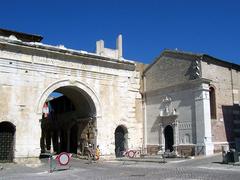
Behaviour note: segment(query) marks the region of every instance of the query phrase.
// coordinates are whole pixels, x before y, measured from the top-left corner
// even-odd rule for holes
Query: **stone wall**
[[[159,59],[147,68],[144,74],[146,83],[145,92],[145,104],[146,108],[145,112],[146,124],[145,128],[147,140],[146,145],[159,145],[163,147],[165,146],[164,132],[165,128],[169,125],[173,128],[174,138],[174,147],[183,146],[181,145],[197,146],[193,153],[209,155],[213,153],[212,139],[211,134],[210,109],[209,98],[209,80],[201,78],[201,67],[199,63],[201,59],[200,55],[195,55],[188,53],[183,53],[175,51],[171,52],[167,51],[162,53]],[[170,104],[166,106],[166,101]]]
[[[189,83],[191,76],[190,70],[192,66],[192,58],[188,59],[185,57],[183,58],[171,56],[161,56],[145,73],[145,80],[146,84],[145,91],[146,116],[146,125],[145,129],[147,136],[146,145],[157,145],[164,146],[164,140],[163,133],[160,129],[160,122],[162,118],[160,111],[165,111],[162,102],[166,97],[171,99],[171,105],[169,106],[170,116],[162,121],[172,121],[168,123],[171,124],[176,121],[177,123],[174,142],[174,145],[185,144],[189,144],[196,143],[196,135],[195,112],[195,105],[194,90],[197,85]],[[175,109],[176,116],[171,116],[171,115]],[[165,128],[166,124],[162,126]],[[176,118],[172,120],[171,118]]]
[[[142,126],[141,112],[140,77],[140,72],[135,70],[135,64],[130,62],[106,59],[99,56],[84,54],[73,54],[67,51],[61,52],[61,50],[57,51],[35,47],[25,45],[6,42],[0,42],[0,89],[1,95],[0,108],[0,121],[10,121],[16,126],[15,145],[15,157],[34,157],[39,156],[40,150],[40,136],[41,132],[39,120],[41,117],[41,108],[48,95],[57,88],[63,86],[72,86],[86,91],[95,103],[97,111],[97,141],[103,154],[114,154],[114,134],[115,130],[118,125],[125,125],[128,130],[128,141],[129,147],[137,148],[142,146],[143,137]]]
[[[146,112],[147,122],[147,144],[162,144],[160,139],[162,135],[159,133],[160,127],[159,122],[160,124],[160,117],[161,103],[166,96],[171,97],[171,108],[176,109],[177,119],[179,131],[177,137],[175,144],[190,144],[196,142],[195,131],[195,114],[190,112],[194,111],[194,92],[190,89],[181,90],[176,87],[169,87],[167,92],[163,90],[159,90],[157,94],[153,95],[147,94],[146,106],[147,106]],[[190,138],[187,140],[185,136],[188,134]]]
[[[211,81],[210,85],[215,89],[216,99],[216,118],[212,119],[212,133],[213,139],[215,146],[216,151],[221,151],[221,145],[226,144],[230,144],[230,145],[234,143],[234,134],[233,109],[233,104],[239,104],[240,100],[240,74],[238,70],[233,68],[233,69],[226,66],[204,61],[203,60],[201,64],[202,70],[202,77],[210,79]]]
[[[164,55],[164,52],[163,55],[152,64],[151,64],[149,69],[145,73],[148,78],[147,77],[146,84],[146,90],[148,91],[157,90],[157,89],[179,84],[186,82],[192,78],[191,71],[193,64],[193,58],[190,56],[186,56],[182,57],[174,56],[174,52],[173,54]]]

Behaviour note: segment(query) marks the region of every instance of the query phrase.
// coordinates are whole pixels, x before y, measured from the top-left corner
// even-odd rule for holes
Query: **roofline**
[[[195,56],[197,58],[201,58],[202,56],[202,54],[199,54],[187,52],[180,51],[168,49],[164,49],[160,54],[159,56],[154,59],[153,63],[150,64],[143,72],[143,74],[147,72],[161,57],[165,56],[169,56],[171,54],[180,54],[185,55],[191,57]]]
[[[31,34],[23,32],[16,31],[7,29],[0,28],[0,33],[1,31],[5,34],[8,34],[10,37],[10,35],[14,35],[21,36],[17,38],[21,39],[20,37],[22,36],[27,39],[29,39],[29,41],[32,40],[36,42],[40,42],[43,38],[42,36],[34,34]]]
[[[240,65],[226,61],[222,60],[206,54],[201,54],[188,52],[180,51],[176,50],[164,49],[158,57],[147,67],[146,68],[143,72],[144,75],[160,58],[164,56],[178,55],[180,54],[181,55],[187,56],[193,58],[198,58],[206,62],[220,65],[225,67],[234,69],[240,71]]]
[[[65,48],[65,49],[55,46],[48,45],[36,42],[24,42],[17,40],[11,40],[8,38],[0,38],[0,44],[2,43],[12,45],[21,45],[19,46],[34,48],[38,50],[48,50],[56,53],[63,53],[67,55],[80,56],[78,57],[93,58],[98,59],[112,63],[124,64],[129,65],[134,65],[135,67],[135,62],[130,61],[126,60],[120,60],[106,57],[102,56],[92,53],[88,53],[88,52],[69,49]]]
[[[203,54],[203,58],[202,60],[208,63],[218,64],[219,65],[224,66],[228,68],[234,69],[238,71],[240,71],[240,65],[234,63],[219,59],[209,55],[205,54]]]

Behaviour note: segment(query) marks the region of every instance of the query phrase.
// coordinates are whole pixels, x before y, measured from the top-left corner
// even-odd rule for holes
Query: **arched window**
[[[212,87],[210,87],[209,90],[210,101],[210,105],[211,119],[216,119],[216,102],[215,89]]]
[[[184,143],[186,144],[190,144],[190,135],[189,134],[185,134],[184,137]]]

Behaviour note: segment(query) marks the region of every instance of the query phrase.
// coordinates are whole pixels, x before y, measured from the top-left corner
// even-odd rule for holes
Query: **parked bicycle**
[[[93,162],[91,161],[95,161],[99,160],[100,154],[100,150],[98,145],[95,151],[90,143],[87,148],[86,146],[85,154],[87,155],[88,162],[89,164]]]

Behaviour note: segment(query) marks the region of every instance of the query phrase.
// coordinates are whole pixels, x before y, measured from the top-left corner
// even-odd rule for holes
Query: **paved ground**
[[[88,179],[92,180],[121,179],[146,179],[150,180],[155,179],[164,179],[168,180],[181,179],[192,180],[203,179],[207,179],[226,180],[224,179],[235,180],[233,179],[240,180],[240,166],[227,165],[219,163],[222,161],[220,154],[217,156],[213,156],[209,158],[183,159],[167,159],[167,163],[159,163],[127,161],[100,161],[97,163],[88,164],[85,160],[74,159],[71,161],[71,165],[70,169],[66,170],[59,170],[49,173],[49,165],[47,160],[43,160],[38,164],[0,164],[4,168],[0,170],[0,179],[29,179],[33,180],[38,179]]]

